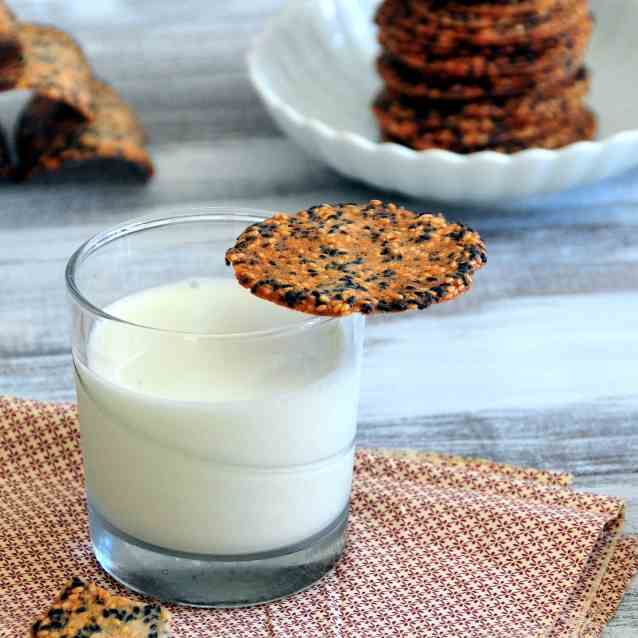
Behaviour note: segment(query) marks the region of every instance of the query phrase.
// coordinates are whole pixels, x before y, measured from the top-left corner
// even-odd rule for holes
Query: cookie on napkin
[[[170,616],[166,610],[156,604],[147,604],[111,594],[93,584],[86,584],[76,576],[64,589],[54,602],[51,608],[32,624],[30,638],[170,638],[168,627]]]

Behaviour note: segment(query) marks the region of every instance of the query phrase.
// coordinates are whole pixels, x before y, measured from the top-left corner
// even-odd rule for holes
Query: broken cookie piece
[[[168,626],[169,613],[157,604],[147,604],[111,594],[93,584],[87,584],[75,576],[58,596],[49,610],[32,624],[30,638],[170,638]]]
[[[37,95],[64,103],[85,119],[93,118],[91,82],[92,78],[91,69],[80,47],[72,37],[53,26],[27,23],[17,23],[16,28],[16,35],[19,46],[19,55],[4,56],[0,61],[0,90],[23,89],[31,90]]]
[[[65,104],[37,95],[33,97],[23,110],[17,126],[16,143],[19,162],[19,177],[23,179],[36,174],[54,172],[66,166],[95,161],[110,161],[123,162],[134,168],[139,176],[146,180],[153,174],[154,168],[150,157],[145,148],[145,134],[142,125],[134,112],[115,90],[99,80],[92,80],[91,87],[92,109],[95,117],[91,122],[85,122]]]

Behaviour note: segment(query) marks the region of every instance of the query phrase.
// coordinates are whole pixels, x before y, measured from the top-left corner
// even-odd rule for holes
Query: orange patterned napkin
[[[572,491],[569,476],[438,455],[360,450],[357,455],[348,546],[335,571],[310,590],[285,600],[250,609],[224,610],[172,609],[174,638],[374,638],[382,636],[428,638],[592,638],[600,636],[638,568],[638,537],[621,536],[624,506],[620,500]],[[24,637],[33,618],[47,606],[70,575],[77,575],[118,592],[122,589],[100,570],[92,557],[88,535],[78,429],[74,407],[0,398],[0,638]]]

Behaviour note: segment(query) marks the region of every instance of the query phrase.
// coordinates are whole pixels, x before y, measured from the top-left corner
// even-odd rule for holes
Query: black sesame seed
[[[304,293],[297,291],[287,291],[284,296],[284,300],[287,305],[292,308],[296,306],[299,302],[303,301],[306,297]]]
[[[72,590],[85,587],[85,583],[79,578],[76,575],[72,580],[68,587],[64,590],[60,597],[61,600],[66,600],[72,591]]]

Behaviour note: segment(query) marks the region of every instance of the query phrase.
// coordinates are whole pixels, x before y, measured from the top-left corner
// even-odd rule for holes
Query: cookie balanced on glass
[[[311,586],[335,565],[345,546],[353,466],[365,315],[422,309],[458,296],[471,286],[473,275],[486,262],[485,248],[478,234],[439,215],[414,212],[376,200],[363,204],[318,205],[291,215],[220,209],[129,222],[92,238],[72,256],[66,271],[73,312],[73,349],[92,541],[96,557],[104,569],[128,588],[163,599],[198,606],[221,607],[247,606],[275,600]]]

